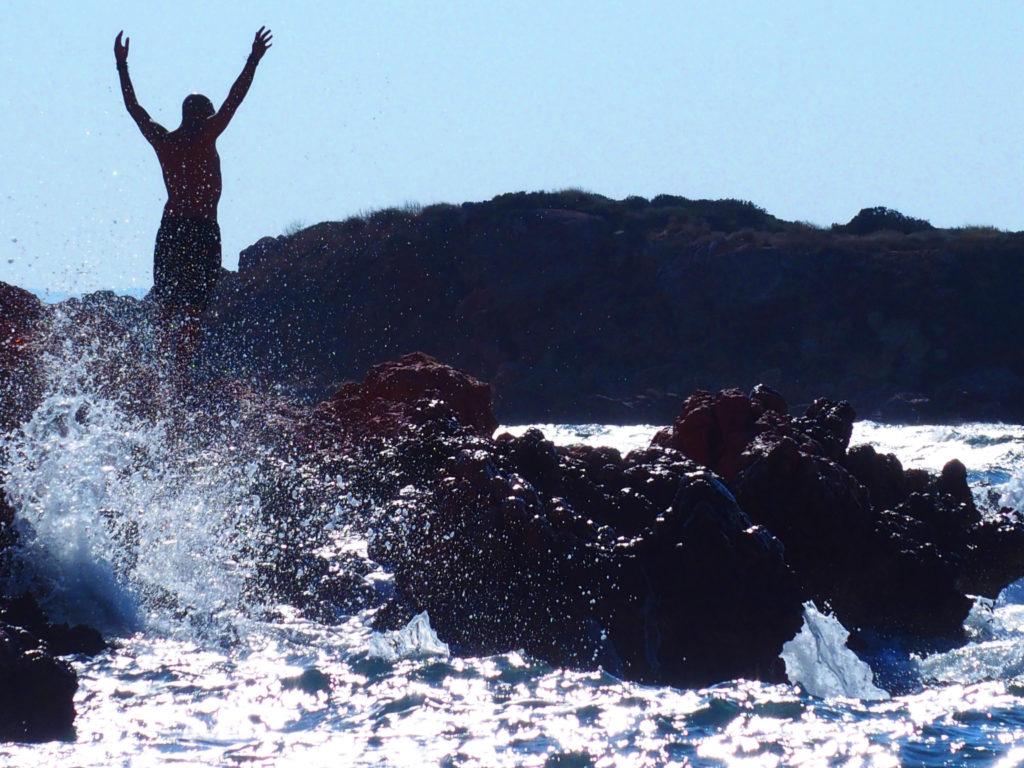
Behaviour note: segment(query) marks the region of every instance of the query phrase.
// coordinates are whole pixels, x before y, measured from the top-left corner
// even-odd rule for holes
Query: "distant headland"
[[[801,403],[822,395],[848,398],[862,416],[899,421],[1024,420],[1024,348],[1011,342],[1016,329],[1023,327],[1024,235],[982,227],[942,229],[887,208],[865,208],[847,223],[825,228],[778,219],[751,202],[694,200],[673,196],[616,200],[576,190],[504,194],[486,202],[386,210],[340,222],[327,222],[258,242],[241,253],[238,271],[223,280],[211,314],[208,351],[214,364],[276,383],[300,383],[314,400],[375,364],[418,349],[494,385],[496,413],[503,422],[669,422],[682,398],[694,390],[769,384]]]
[[[204,354],[208,375],[240,376],[287,387],[313,402],[327,396],[343,381],[358,379],[372,365],[420,349],[493,385],[496,413],[503,423],[568,422],[669,423],[682,398],[693,391],[768,384],[800,404],[822,395],[848,399],[862,417],[894,421],[1024,420],[1024,349],[1012,339],[1024,320],[1019,294],[1024,283],[1024,235],[983,227],[941,229],[886,207],[865,208],[844,224],[822,227],[778,219],[750,201],[694,200],[669,195],[618,200],[577,190],[505,194],[483,202],[384,210],[338,222],[325,222],[261,240],[241,252],[238,272],[225,272],[208,317]]]

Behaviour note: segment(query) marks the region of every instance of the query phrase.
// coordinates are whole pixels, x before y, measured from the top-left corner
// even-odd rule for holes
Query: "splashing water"
[[[15,528],[17,539],[9,591],[32,591],[56,619],[93,625],[108,634],[122,634],[142,628],[170,633],[234,630],[246,606],[244,561],[239,555],[247,537],[258,536],[259,499],[250,492],[257,466],[252,450],[241,462],[231,441],[195,430],[187,413],[178,412],[152,419],[124,398],[111,399],[97,389],[105,384],[103,374],[120,351],[109,340],[82,348],[66,340],[44,357],[49,391],[29,421],[5,440],[7,493],[17,513]],[[155,376],[153,357],[119,359],[117,376]],[[52,334],[63,337],[72,318],[58,314]]]
[[[240,429],[194,420],[160,383],[160,364],[150,352],[152,332],[142,311],[114,319],[114,334],[76,328],[73,316],[55,319],[54,341],[48,360],[48,391],[32,418],[0,445],[19,535],[10,587],[31,588],[58,616],[126,635],[108,654],[74,661],[80,677],[76,741],[33,746],[0,744],[0,762],[6,765],[188,765],[537,766],[794,765],[939,766],[1019,761],[1024,740],[1024,693],[1017,660],[1024,645],[1024,586],[1008,589],[998,601],[978,607],[968,623],[973,641],[962,649],[920,660],[922,685],[911,693],[880,701],[869,671],[845,646],[846,630],[808,605],[804,628],[788,647],[787,668],[798,686],[732,681],[700,691],[628,684],[601,671],[561,671],[518,652],[480,658],[453,658],[422,616],[398,633],[373,633],[373,607],[325,624],[302,617],[288,606],[261,606],[246,586],[267,535],[258,473],[270,449]],[[555,430],[556,442],[611,441],[623,451],[646,444],[654,428],[610,429],[591,426]],[[347,504],[329,505],[315,524],[338,533],[348,551],[366,552]],[[906,440],[920,464],[939,463],[922,443],[936,436],[877,427],[880,448]],[[943,433],[943,454],[961,445],[987,455],[986,427]],[[1014,430],[1007,428],[999,471],[1008,478],[1024,470]],[[344,494],[343,478],[332,477],[337,497]]]
[[[820,613],[811,601],[804,604],[804,617],[802,629],[794,639],[784,644],[781,655],[786,665],[787,675],[791,682],[801,685],[809,694],[823,698],[839,696],[868,700],[889,699],[889,693],[874,685],[872,670],[845,646],[850,634],[835,617]]]
[[[430,626],[428,613],[424,612],[414,617],[404,629],[398,631],[372,634],[369,643],[369,657],[389,662],[409,658],[446,657],[450,655],[449,646],[441,641]]]

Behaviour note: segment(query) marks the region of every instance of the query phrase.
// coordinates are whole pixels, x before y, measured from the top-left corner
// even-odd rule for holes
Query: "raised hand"
[[[272,35],[272,31],[262,26],[257,32],[254,39],[250,56],[255,62],[259,62],[271,45]]]
[[[114,47],[115,59],[118,64],[122,63],[126,63],[129,50],[130,38],[125,38],[123,44],[122,41],[123,30],[118,33],[115,40]]]

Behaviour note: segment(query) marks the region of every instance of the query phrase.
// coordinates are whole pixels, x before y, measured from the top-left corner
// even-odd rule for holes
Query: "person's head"
[[[196,128],[215,113],[212,102],[205,96],[194,92],[185,98],[182,105],[182,125],[187,128]]]

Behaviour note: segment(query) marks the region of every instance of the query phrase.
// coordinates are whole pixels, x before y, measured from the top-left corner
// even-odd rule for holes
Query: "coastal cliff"
[[[241,253],[239,271],[223,280],[209,318],[211,367],[219,374],[240,372],[266,383],[288,383],[317,401],[377,363],[420,349],[493,384],[497,417],[504,423],[548,421],[666,423],[690,391],[767,383],[801,404],[823,395],[850,400],[863,417],[895,421],[1024,420],[1024,351],[1008,342],[1024,318],[1017,296],[1024,281],[1024,235],[981,228],[941,230],[888,209],[865,209],[847,224],[824,229],[777,219],[749,202],[697,201],[668,196],[615,201],[585,192],[504,194],[488,202],[380,212],[340,222],[324,222],[281,237],[263,239]]]

